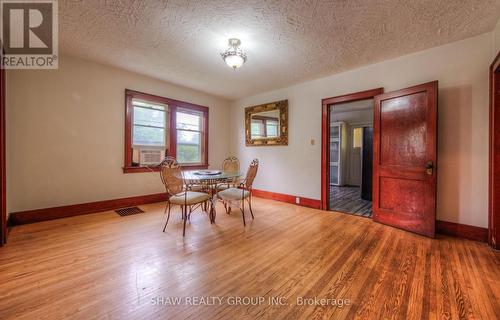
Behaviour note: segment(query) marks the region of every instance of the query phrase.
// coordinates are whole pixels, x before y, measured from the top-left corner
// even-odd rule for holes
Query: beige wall
[[[488,70],[494,45],[492,32],[468,39],[316,80],[307,82],[279,90],[264,93],[238,100],[231,109],[232,125],[232,151],[246,165],[254,158],[259,158],[261,166],[254,188],[317,199],[320,199],[321,127],[321,99],[383,86],[387,92],[434,80],[439,80],[438,205],[437,213],[438,219],[483,227],[487,227],[488,153]],[[289,99],[289,146],[271,147],[245,147],[244,136],[244,107],[283,99]],[[315,145],[310,145],[310,139],[315,139]]]
[[[58,70],[9,71],[7,82],[7,99],[8,211],[11,212],[156,193],[164,191],[158,173],[122,174],[124,152],[124,92],[126,88],[209,106],[209,163],[217,168],[229,152],[227,137],[229,130],[229,102],[213,96],[115,68],[62,55]]]

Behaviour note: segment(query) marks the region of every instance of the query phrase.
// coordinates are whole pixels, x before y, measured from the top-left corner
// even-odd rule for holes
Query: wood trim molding
[[[9,225],[19,225],[75,216],[80,215],[96,213],[127,207],[159,202],[166,201],[167,197],[166,193],[155,194],[131,197],[87,203],[64,206],[31,210],[11,213],[9,217]],[[251,194],[257,197],[295,204],[296,197],[295,196],[254,189]],[[320,200],[299,197],[301,202],[297,205],[316,209],[320,209]]]
[[[167,197],[166,193],[153,194],[101,201],[72,205],[32,210],[11,213],[9,216],[9,226],[33,223],[87,214],[97,213],[121,208],[159,202],[166,201]],[[488,234],[488,229],[484,228],[436,220],[436,232],[445,235],[458,237],[476,241],[487,242]],[[293,204],[295,204],[296,196],[255,189],[252,189],[252,196]],[[321,209],[321,204],[320,200],[307,198],[303,197],[299,197],[300,201],[298,205],[315,209]]]
[[[141,92],[129,89],[125,89],[125,94],[130,95],[136,98],[147,100],[155,101],[159,103],[170,105],[174,105],[176,106],[199,111],[204,111],[208,109],[208,107],[178,100],[173,99],[160,96]]]
[[[361,100],[374,98],[375,96],[383,93],[384,89],[382,87],[344,95],[323,99],[322,100],[322,123],[321,128],[322,132],[321,137],[321,209],[328,210],[328,203],[330,190],[329,183],[329,163],[330,161],[329,156],[330,152],[329,147],[329,133],[330,115],[328,111],[328,107],[333,104],[358,101]]]
[[[123,173],[144,173],[159,172],[160,170],[158,166],[154,166],[156,167],[123,167]],[[195,170],[208,169],[208,165],[180,165],[181,169],[184,170]]]
[[[361,100],[370,99],[377,95],[384,93],[384,89],[385,88],[382,87],[378,88],[362,91],[329,98],[322,99],[322,104],[324,105],[328,105],[348,102],[352,102]]]
[[[279,193],[272,192],[263,190],[253,189],[252,192],[252,196],[261,198],[268,199],[294,204],[302,206],[317,209],[321,209],[321,204],[320,200],[312,199],[303,197],[299,197],[299,203],[297,204],[296,201],[297,196],[290,195]]]
[[[462,238],[475,241],[486,242],[488,241],[488,229],[480,227],[461,224],[444,221],[436,220],[436,232],[440,234]]]
[[[488,242],[490,246],[496,249],[500,249],[500,96],[499,92],[500,82],[500,51],[489,67],[489,98],[490,102],[489,111],[489,117],[490,121],[489,126],[489,181],[488,202],[489,206],[488,215]]]
[[[154,194],[101,201],[57,207],[31,210],[11,213],[9,217],[9,221],[11,225],[18,225],[44,221],[81,215],[95,213],[133,206],[166,201],[167,197],[167,193],[157,193],[159,194]]]
[[[437,220],[436,221],[436,233],[444,235],[457,237],[475,241],[487,242],[488,234],[488,229],[480,227],[461,224]],[[252,192],[252,196],[288,203],[295,204],[296,196],[285,194],[272,192],[263,190],[253,189]],[[300,197],[300,203],[297,205],[317,209],[321,209],[321,201],[319,200]]]
[[[7,199],[6,194],[6,122],[5,99],[5,92],[6,94],[5,86],[6,76],[5,71],[0,62],[0,217],[0,246],[3,246],[7,241],[7,216],[6,203]],[[1,49],[0,60],[3,56],[3,45],[0,40],[0,47]]]

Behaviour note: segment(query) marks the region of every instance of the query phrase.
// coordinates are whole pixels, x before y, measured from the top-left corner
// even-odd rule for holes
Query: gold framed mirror
[[[278,101],[245,108],[245,120],[246,146],[260,146],[283,145],[288,145],[288,100],[281,100],[283,101]]]

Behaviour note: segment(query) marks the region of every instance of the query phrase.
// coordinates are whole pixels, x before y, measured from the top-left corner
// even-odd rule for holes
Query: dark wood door
[[[491,247],[496,249],[500,249],[500,51],[490,66],[490,147],[489,154],[490,158],[489,165],[489,229],[488,241]]]
[[[0,239],[0,246],[6,243],[7,237],[6,208],[6,164],[5,162],[6,158],[5,149],[6,151],[5,128],[5,71],[0,65],[0,214],[1,218]],[[2,58],[3,54],[0,54],[0,58]],[[0,49],[2,46],[0,41],[0,43]]]
[[[438,82],[436,81],[409,88],[375,96],[374,131],[373,220],[382,223],[434,238],[435,233],[436,207],[436,176],[437,146],[437,98]]]
[[[362,156],[362,179],[361,194],[361,198],[365,200],[372,201],[373,187],[372,189],[373,175],[373,127],[364,127],[363,130]]]

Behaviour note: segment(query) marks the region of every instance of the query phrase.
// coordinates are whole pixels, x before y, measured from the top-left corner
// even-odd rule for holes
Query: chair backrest
[[[244,183],[246,188],[252,188],[253,182],[256,176],[258,169],[259,164],[259,160],[254,158],[248,168],[246,178]]]
[[[173,157],[167,156],[160,164],[160,174],[161,180],[165,187],[168,194],[173,195],[177,194],[183,191],[183,184],[184,186],[182,171],[176,159]]]
[[[222,170],[225,172],[239,172],[240,168],[240,164],[238,158],[237,158],[233,156],[226,158],[223,162],[222,166]]]

